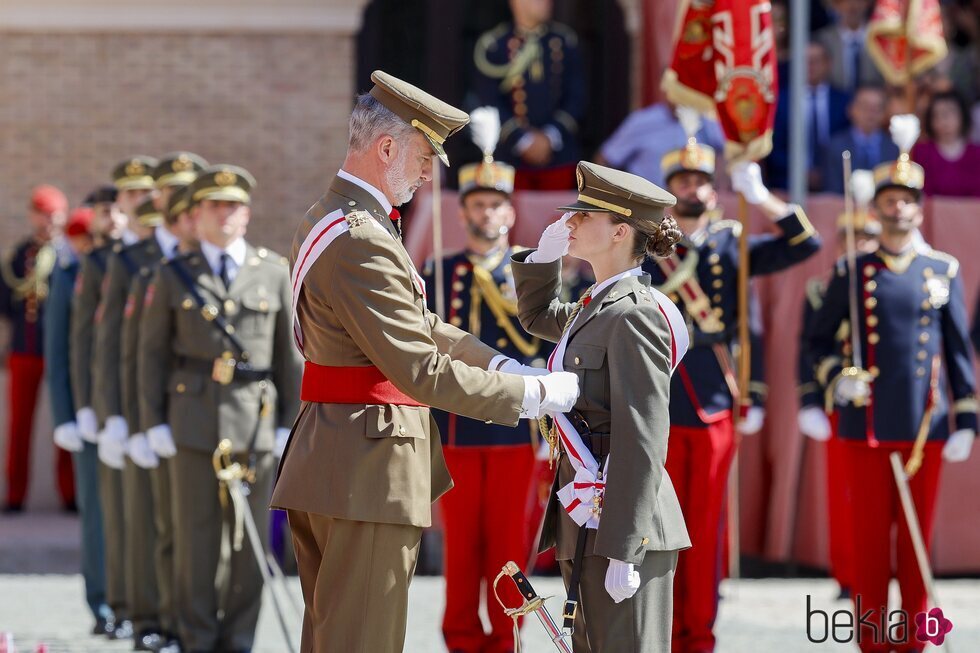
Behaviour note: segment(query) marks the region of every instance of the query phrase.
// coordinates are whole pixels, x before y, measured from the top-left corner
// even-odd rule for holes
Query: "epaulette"
[[[569,45],[575,47],[578,45],[578,40],[577,33],[568,26],[562,23],[556,22],[552,22],[550,25],[552,31],[559,35]]]
[[[948,267],[945,273],[947,277],[952,278],[956,276],[960,265],[958,259],[951,255],[931,248],[929,251],[923,253],[924,256],[938,260],[947,263]]]
[[[810,305],[813,310],[819,310],[823,304],[825,289],[824,279],[815,277],[808,280],[806,284],[806,296]]]
[[[288,266],[289,262],[287,258],[279,254],[264,247],[258,247],[256,250],[256,256],[260,259],[270,263],[284,265]]]
[[[358,209],[350,212],[344,215],[350,229],[353,229],[364,226],[369,224],[369,221],[373,219],[369,211]]]
[[[708,229],[708,233],[717,233],[726,230],[731,230],[737,238],[741,235],[742,226],[739,221],[731,219],[721,219],[709,224]]]

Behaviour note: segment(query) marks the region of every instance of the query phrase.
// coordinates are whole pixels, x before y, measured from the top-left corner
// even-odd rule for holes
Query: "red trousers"
[[[8,483],[6,501],[8,506],[21,506],[25,501],[29,483],[30,465],[30,451],[35,410],[40,384],[43,378],[44,368],[44,357],[27,354],[11,353],[8,358],[8,407],[9,413],[6,474]],[[65,505],[73,504],[75,494],[71,455],[66,451],[56,447],[56,475],[59,494]]]
[[[528,554],[526,502],[534,463],[533,449],[528,445],[500,447],[448,447],[444,449],[445,458],[455,485],[441,500],[444,520],[444,571],[446,583],[446,607],[442,627],[447,649],[474,653],[500,653],[513,650],[513,620],[504,613],[494,596],[492,583],[505,563],[512,560],[523,568]],[[505,577],[498,585],[501,598],[508,607],[520,606],[522,600],[512,581]],[[484,595],[491,628],[490,634],[485,633],[479,614],[480,601]]]
[[[518,168],[515,177],[515,190],[536,190],[540,191],[563,190],[572,190],[576,188],[575,170],[577,164],[573,163],[544,169]]]
[[[852,526],[853,519],[852,514],[854,499],[848,483],[848,476],[844,469],[844,455],[845,442],[838,437],[836,431],[836,412],[831,418],[833,437],[826,442],[828,507],[829,551],[831,573],[842,589],[852,589],[854,574],[854,538]]]
[[[728,417],[703,428],[672,426],[670,430],[666,468],[678,497],[693,546],[679,555],[674,584],[672,648],[673,653],[690,653],[714,650],[715,639],[712,631],[718,604],[718,588],[722,576],[723,517],[730,468],[735,452],[733,421]]]
[[[851,516],[855,546],[853,597],[861,599],[861,612],[874,611],[865,622],[875,624],[878,634],[876,638],[872,627],[862,627],[860,649],[864,652],[921,650],[921,645],[914,639],[915,615],[927,610],[927,599],[889,459],[891,451],[900,451],[903,462],[907,460],[913,443],[882,444],[874,449],[862,441],[842,441],[841,449],[843,468],[855,500]],[[927,443],[922,466],[910,482],[910,490],[927,550],[931,539],[941,463],[942,442]],[[912,632],[907,634],[910,644],[897,646],[886,643],[882,628],[881,609],[887,606],[889,581],[894,576],[898,578],[901,594],[901,608],[907,613]],[[892,537],[893,527],[897,529],[895,552],[896,569],[894,575],[892,565],[893,556]],[[886,619],[885,628],[896,621]]]

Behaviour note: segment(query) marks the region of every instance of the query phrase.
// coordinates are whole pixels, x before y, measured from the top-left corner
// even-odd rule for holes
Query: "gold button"
[[[924,310],[929,310],[932,308],[931,303],[928,299],[924,300],[921,304],[921,308]]]
[[[871,333],[868,335],[868,339],[869,343],[873,345],[878,343],[880,339],[880,336],[876,333]]]
[[[922,290],[928,293],[929,291],[929,285],[928,283],[924,283],[922,286]]]
[[[928,342],[930,338],[929,334],[928,332],[924,332],[920,334],[919,338],[919,342],[924,344]]]
[[[225,329],[228,334],[233,334],[235,331],[235,327],[232,325],[228,324]]]
[[[463,276],[467,274],[468,270],[468,268],[464,265],[458,265],[455,270],[456,275],[459,276]]]
[[[183,309],[188,310],[192,309],[194,305],[194,303],[191,299],[187,298],[182,301],[181,305]]]
[[[873,292],[877,289],[877,284],[875,280],[870,280],[865,283],[865,289],[869,292]]]
[[[711,267],[711,271],[714,275],[718,275],[722,274],[723,270],[722,266],[718,265],[714,265]]]
[[[927,357],[927,352],[923,350],[920,350],[917,354],[917,359],[921,361],[921,360],[925,360]]]
[[[925,278],[929,278],[933,276],[934,272],[932,268],[931,268],[926,267],[923,271],[923,275]]]
[[[879,368],[876,366],[872,366],[869,368],[869,372],[872,377],[876,378],[879,376],[880,372]]]
[[[348,203],[348,205],[352,207],[355,206],[356,206],[356,202],[352,200],[351,199]]]
[[[236,303],[230,299],[225,301],[224,306],[225,312],[231,314],[235,313],[236,308]]]
[[[177,394],[178,393],[183,393],[186,391],[186,387],[184,383],[178,383],[176,387]]]
[[[712,283],[713,288],[718,289],[722,288],[724,285],[724,281],[720,279],[715,279]]]
[[[922,316],[920,319],[920,325],[925,326],[929,324],[931,320],[929,316]]]
[[[874,297],[870,297],[866,299],[865,303],[865,307],[869,309],[873,309],[876,307],[877,303],[877,299]]]
[[[649,539],[648,537],[644,537],[643,539],[642,537],[641,543],[642,545],[646,545],[649,544]]]
[[[716,303],[720,303],[723,299],[721,294],[714,294],[712,297],[712,301]]]
[[[717,247],[717,245],[716,241],[709,241],[708,244],[709,248],[711,248],[713,249]]]
[[[676,303],[679,301],[679,296],[675,293],[670,293],[668,297],[669,298],[671,302]]]
[[[916,369],[916,376],[919,377],[923,377],[925,374],[925,369],[921,367],[920,367]]]
[[[262,311],[266,311],[269,309],[269,305],[267,301],[263,300],[259,302],[259,309]]]
[[[453,283],[453,290],[458,292],[461,291],[465,289],[465,285],[460,281],[457,281]]]
[[[715,307],[713,310],[714,315],[719,318],[721,318],[724,314],[724,310],[720,307]]]
[[[879,321],[876,315],[871,314],[867,318],[866,322],[869,327],[876,327]]]
[[[462,299],[458,298],[454,298],[451,303],[451,307],[458,309],[462,307],[463,303]]]
[[[454,326],[459,327],[462,323],[462,319],[458,316],[454,316],[450,319],[450,323]]]
[[[872,265],[867,265],[864,269],[864,274],[869,277],[874,276],[875,272],[875,267]]]
[[[576,356],[573,361],[575,365],[579,365],[581,362],[581,361],[580,357]]]
[[[715,264],[719,262],[720,260],[720,255],[716,253],[712,253],[708,258],[708,262],[711,264]]]
[[[507,346],[509,341],[505,338],[499,338],[496,342],[498,348],[502,348]]]

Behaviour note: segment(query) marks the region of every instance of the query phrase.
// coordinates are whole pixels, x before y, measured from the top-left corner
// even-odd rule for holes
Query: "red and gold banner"
[[[891,85],[903,85],[916,76],[932,67],[947,55],[947,45],[944,37],[939,0],[878,0],[867,29],[866,41],[869,54],[884,77]]]
[[[770,152],[777,93],[776,59],[769,0],[685,0],[680,12],[672,64],[665,72],[662,87],[672,103],[690,106],[718,119],[726,136],[725,156],[730,164],[740,160],[760,160]]]

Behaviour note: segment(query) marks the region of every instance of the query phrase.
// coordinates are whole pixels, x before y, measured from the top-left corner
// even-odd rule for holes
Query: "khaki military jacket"
[[[212,271],[200,248],[159,266],[145,295],[143,313],[140,320],[137,368],[141,423],[145,428],[169,423],[176,445],[211,453],[222,438],[230,438],[235,452],[246,452],[254,441],[253,451],[269,451],[273,447],[276,427],[290,427],[298,409],[301,362],[292,341],[288,268],[281,256],[248,245],[245,261],[228,289]],[[271,370],[271,379],[258,381],[234,379],[226,386],[214,380],[210,372],[214,360],[234,351],[221,331],[206,316],[174,268],[176,260],[186,270],[210,311],[222,314],[249,354],[249,362],[256,370]]]
[[[102,286],[106,271],[107,259],[113,249],[123,247],[121,242],[97,248],[82,258],[73,293],[70,324],[70,374],[73,400],[77,409],[91,408],[93,400],[92,383],[92,368],[95,355],[95,317],[100,299]]]
[[[340,235],[314,262],[300,291],[297,313],[303,334],[305,358],[322,366],[375,366],[400,390],[420,403],[483,420],[516,426],[523,405],[524,381],[518,376],[485,371],[496,351],[427,310],[423,290],[413,277],[414,267],[383,206],[370,192],[338,176],[327,193],[311,208],[294,238],[293,260],[309,232],[324,216],[354,214],[349,231]],[[451,487],[436,426],[426,406],[304,403],[281,464],[272,500],[273,507],[311,512],[342,519],[423,526],[431,525],[431,503]]]
[[[609,434],[609,464],[603,506],[598,530],[590,530],[585,553],[639,564],[647,551],[669,551],[691,547],[682,511],[665,466],[668,446],[671,337],[669,326],[651,290],[649,275],[620,279],[596,295],[580,313],[571,330],[563,360],[564,370],[578,375],[581,393],[574,407],[585,418],[594,434]],[[561,264],[524,264],[529,252],[514,254],[513,271],[518,293],[518,317],[529,334],[557,343],[574,306],[558,300],[561,283]],[[560,505],[553,490],[547,510],[540,545],[541,551],[557,544],[557,559],[573,559],[579,528]],[[559,464],[555,490],[574,480],[574,469],[563,454]]]

